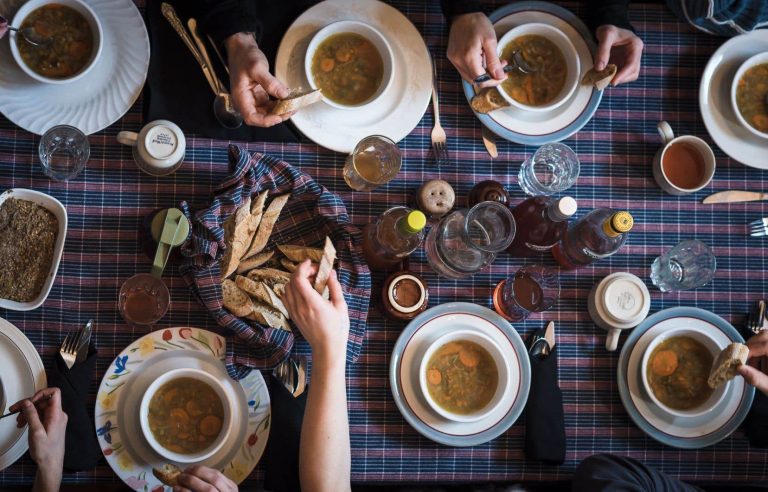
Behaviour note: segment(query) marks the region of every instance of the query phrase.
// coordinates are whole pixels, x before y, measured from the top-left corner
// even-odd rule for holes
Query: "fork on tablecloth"
[[[436,69],[436,64],[433,56],[430,56],[433,70],[432,91],[432,98],[434,121],[434,126],[431,133],[432,148],[438,166],[447,163],[448,159],[448,153],[446,145],[447,136],[440,122],[439,103],[437,90],[436,86],[437,82]]]
[[[750,229],[750,235],[754,237],[768,236],[768,217],[765,218],[759,219],[749,223]]]

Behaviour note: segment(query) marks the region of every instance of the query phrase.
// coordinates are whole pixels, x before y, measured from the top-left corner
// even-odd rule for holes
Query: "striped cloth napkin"
[[[185,258],[181,268],[181,273],[194,294],[220,325],[227,330],[228,339],[226,364],[229,374],[236,379],[244,377],[251,369],[270,369],[288,357],[293,348],[297,331],[292,332],[268,327],[235,316],[223,307],[220,280],[221,273],[218,260],[225,249],[223,223],[247,198],[265,190],[270,190],[270,196],[290,192],[292,196],[282,211],[266,249],[274,248],[278,244],[301,244],[309,246],[321,246],[326,236],[330,237],[337,250],[337,272],[348,304],[351,324],[347,350],[347,361],[352,364],[359,356],[364,338],[371,288],[370,273],[360,250],[361,232],[351,223],[342,200],[317,183],[309,176],[281,160],[257,153],[252,154],[232,144],[229,148],[229,158],[232,172],[214,192],[210,207],[194,212],[186,201],[180,205],[192,226],[191,238],[181,249]]]

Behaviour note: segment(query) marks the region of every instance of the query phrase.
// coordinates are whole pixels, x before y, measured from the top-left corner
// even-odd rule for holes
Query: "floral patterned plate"
[[[152,473],[152,468],[168,462],[153,451],[143,437],[139,422],[139,407],[141,399],[148,386],[161,374],[177,368],[197,368],[219,377],[228,393],[239,403],[233,407],[233,428],[227,441],[220,451],[206,461],[205,465],[219,470],[238,484],[242,482],[251,472],[262,456],[268,436],[271,418],[269,394],[263,377],[259,371],[253,371],[240,381],[234,381],[227,375],[224,363],[226,342],[224,338],[206,330],[187,327],[176,327],[152,332],[135,341],[122,351],[107,370],[99,388],[95,411],[96,432],[105,457],[112,469],[128,486],[137,491],[156,492],[170,489],[159,482]]]

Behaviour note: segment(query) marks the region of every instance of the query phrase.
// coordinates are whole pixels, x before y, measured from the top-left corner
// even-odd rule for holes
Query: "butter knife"
[[[495,141],[495,134],[483,125],[482,128],[482,139],[486,149],[491,158],[495,158],[498,157],[498,153],[497,148]]]
[[[81,341],[80,345],[77,350],[76,363],[82,363],[87,359],[89,350],[90,343],[92,332],[93,321],[92,319],[87,322],[82,331]]]
[[[768,193],[745,191],[737,191],[731,190],[729,191],[724,191],[715,193],[706,197],[702,203],[706,204],[725,203],[733,203],[755,201],[768,200]]]

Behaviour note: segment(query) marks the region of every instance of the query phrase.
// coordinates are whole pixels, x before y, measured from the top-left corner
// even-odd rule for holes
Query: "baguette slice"
[[[737,369],[740,365],[745,364],[749,355],[749,350],[746,345],[739,343],[731,343],[719,354],[712,367],[708,380],[708,385],[714,390],[737,375]]]
[[[500,93],[496,87],[488,87],[483,89],[472,98],[470,105],[474,111],[482,114],[486,114],[497,109],[499,109],[510,106],[509,104]]]
[[[323,251],[323,255],[319,265],[314,284],[314,288],[318,293],[322,295],[326,287],[336,256],[336,250],[329,237],[326,236],[325,241],[325,245]]]
[[[263,281],[269,285],[272,286],[279,283],[286,284],[290,281],[290,273],[271,268],[263,268],[259,269],[255,269],[248,272],[247,277],[252,280],[259,281]]]
[[[320,101],[322,97],[321,91],[318,89],[306,92],[294,91],[285,99],[279,100],[270,112],[271,115],[281,115],[296,111]]]
[[[182,471],[180,468],[172,464],[166,464],[152,469],[153,475],[165,485],[173,487],[178,485],[178,477],[181,475]]]
[[[274,227],[284,206],[290,197],[290,192],[274,198],[269,205],[261,218],[261,222],[250,246],[243,256],[247,258],[259,253],[263,251],[272,233]]]
[[[240,275],[244,274],[253,269],[261,266],[268,262],[274,255],[274,251],[268,251],[270,252],[265,252],[254,255],[241,261],[236,271]]]
[[[313,248],[296,245],[278,245],[277,247],[287,259],[295,263],[300,263],[309,258],[312,262],[318,263],[321,261],[323,254],[323,250],[318,248]]]
[[[610,83],[617,73],[617,66],[614,64],[608,64],[603,70],[597,71],[593,68],[587,72],[581,81],[582,85],[592,85],[599,91],[604,90]]]
[[[252,301],[248,294],[239,288],[237,284],[231,280],[227,279],[222,282],[223,300],[224,307],[236,316],[247,316],[255,309]]]

